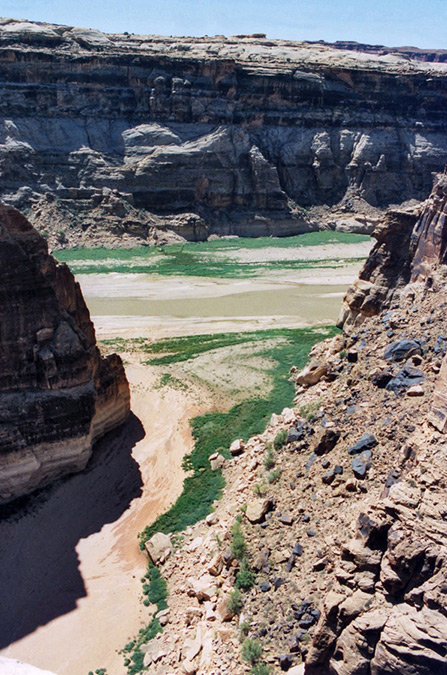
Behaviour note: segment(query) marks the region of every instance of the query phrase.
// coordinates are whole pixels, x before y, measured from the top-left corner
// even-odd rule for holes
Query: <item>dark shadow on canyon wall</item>
[[[139,419],[132,414],[120,429],[109,434],[96,445],[92,458],[84,471],[60,480],[51,486],[0,508],[0,649],[9,645],[57,617],[74,609],[78,599],[86,595],[84,583],[78,568],[78,560],[75,548],[79,540],[99,531],[104,524],[115,522],[129,506],[131,501],[142,494],[142,481],[139,467],[131,455],[132,448],[145,434]]]

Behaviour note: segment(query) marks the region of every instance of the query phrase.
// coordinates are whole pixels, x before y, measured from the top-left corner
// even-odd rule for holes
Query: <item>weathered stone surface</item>
[[[414,607],[406,605],[401,605],[392,611],[382,631],[370,666],[372,675],[378,675],[383,673],[397,675],[403,673],[410,675],[433,675],[433,673],[445,673],[447,669],[447,618],[442,614],[424,607],[419,611]]]
[[[420,343],[413,340],[403,339],[393,343],[387,347],[384,353],[384,358],[391,362],[395,361],[397,362],[402,361],[416,354],[422,354]]]
[[[311,361],[296,377],[296,381],[297,385],[306,385],[311,386],[317,384],[323,376],[327,374],[328,370],[328,364],[315,361]]]
[[[252,523],[260,523],[264,518],[267,512],[271,509],[272,505],[271,500],[267,498],[268,499],[261,499],[255,500],[248,502],[247,507],[245,514],[246,518]]]
[[[105,35],[96,30],[48,25],[5,19],[0,26],[3,118],[0,123],[0,153],[3,179],[2,195],[19,207],[32,206],[33,219],[45,229],[49,212],[60,221],[50,235],[57,242],[57,230],[62,227],[71,245],[78,239],[93,242],[98,230],[111,233],[115,240],[152,237],[154,230],[175,232],[188,239],[204,239],[211,233],[257,235],[298,233],[317,227],[297,206],[343,203],[344,209],[333,221],[334,228],[369,233],[375,218],[345,212],[355,201],[381,206],[411,198],[424,199],[431,186],[431,172],[439,170],[447,160],[446,117],[443,95],[446,75],[438,53],[402,49],[399,55],[383,47],[297,43],[254,37],[163,38],[132,35]]]
[[[169,536],[161,532],[156,532],[145,544],[145,548],[151,561],[156,565],[161,564],[166,561],[166,560],[172,552],[172,544]]]
[[[374,435],[366,433],[353,445],[347,450],[350,455],[356,455],[361,453],[366,450],[370,450],[376,446],[378,442]]]
[[[59,264],[48,254],[46,242],[20,213],[11,207],[0,205],[0,315],[2,347],[0,351],[0,502],[12,499],[67,473],[86,467],[95,440],[125,421],[129,411],[129,389],[120,358],[115,355],[102,359],[96,346],[94,329],[78,285],[66,265]]]

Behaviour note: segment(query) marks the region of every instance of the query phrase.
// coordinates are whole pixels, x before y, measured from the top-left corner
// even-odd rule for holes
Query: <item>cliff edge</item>
[[[0,501],[7,501],[41,486],[66,473],[84,468],[91,454],[94,441],[125,421],[129,411],[129,389],[121,360],[116,354],[102,359],[96,345],[94,328],[78,284],[66,265],[57,263],[48,253],[47,244],[21,213],[11,207],[0,204],[0,451]]]
[[[334,226],[352,212],[375,218],[378,210],[410,199],[423,200],[432,187],[432,171],[439,171],[447,161],[446,113],[447,55],[445,51],[269,40],[261,35],[174,37],[120,34],[107,35],[94,30],[0,18],[0,169],[2,178],[0,198],[27,213],[38,229],[47,232],[52,246],[152,244],[173,236],[200,241],[212,234],[250,236],[291,235],[317,228],[323,214],[312,209],[333,209],[328,221]],[[372,223],[351,219],[346,227],[369,232]]]

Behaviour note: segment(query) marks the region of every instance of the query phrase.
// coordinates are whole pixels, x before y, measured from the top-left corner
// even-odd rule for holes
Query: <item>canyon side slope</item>
[[[441,170],[447,159],[447,51],[376,47],[347,43],[328,44],[269,40],[263,35],[195,38],[104,34],[96,30],[0,18],[0,198],[25,212],[52,245],[127,245],[168,241],[178,236],[191,240],[206,239],[210,234],[255,236],[294,234],[316,228],[325,213],[327,224],[369,231],[378,209],[413,199],[425,199],[431,188],[431,172]],[[364,216],[346,218],[347,212]]]
[[[164,632],[139,648],[151,675],[178,672],[202,675],[241,675],[251,668],[243,658],[251,655],[254,673],[287,672],[291,675],[428,675],[447,673],[447,550],[446,545],[447,315],[447,177],[438,175],[432,194],[419,213],[391,211],[379,224],[376,233],[378,241],[353,288],[347,294],[341,319],[345,332],[314,347],[306,370],[292,374],[297,384],[296,407],[273,416],[266,433],[232,445],[233,458],[226,460],[218,454],[209,457],[216,469],[223,464],[227,483],[222,500],[205,520],[160,547],[158,565],[169,586],[168,609],[157,613]],[[389,275],[396,256],[407,263]],[[157,550],[149,543],[147,552],[156,560]],[[236,604],[235,585],[242,589]],[[408,242],[398,250],[395,241]]]
[[[94,328],[78,284],[66,265],[57,263],[48,253],[47,244],[21,213],[12,207],[0,204],[0,320],[1,330],[0,377],[0,502],[8,501],[47,483],[64,474],[84,468],[91,454],[94,442],[112,429],[124,422],[129,412],[129,389],[121,360],[116,354],[102,359],[96,344]]]

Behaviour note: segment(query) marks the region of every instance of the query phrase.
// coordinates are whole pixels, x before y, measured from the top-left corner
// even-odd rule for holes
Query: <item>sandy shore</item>
[[[103,525],[99,531],[80,539],[71,553],[76,559],[79,574],[84,586],[72,609],[36,629],[1,652],[3,656],[19,659],[62,675],[85,675],[90,670],[105,666],[109,675],[123,675],[123,658],[114,651],[123,646],[147,621],[148,611],[139,600],[141,593],[140,577],[146,572],[147,558],[138,550],[137,533],[175,501],[181,492],[184,475],[181,466],[182,456],[193,448],[188,419],[209,407],[209,403],[200,402],[201,391],[185,392],[166,388],[161,391],[155,388],[159,377],[155,369],[140,364],[135,356],[126,369],[132,392],[132,409],[145,431],[144,437],[135,444],[132,450],[132,458],[139,465],[141,495],[133,499],[127,509],[114,521]],[[45,555],[45,548],[39,548],[39,542],[51,541],[58,529],[64,526],[57,508],[63,499],[76,501],[76,519],[88,518],[93,503],[89,494],[92,489],[91,480],[80,481],[81,474],[62,482],[62,495],[57,488],[42,498],[16,523],[3,524],[0,530],[3,537],[11,538],[13,528],[17,539],[34,538],[36,558]],[[7,581],[15,587],[13,602],[25,612],[34,612],[39,623],[39,607],[29,600],[33,584],[40,584],[40,578],[30,579],[33,562],[32,550],[25,559],[31,569],[19,571],[29,578],[29,584],[14,578],[17,570],[13,562],[15,551],[8,557],[2,555],[1,571],[3,582]],[[120,476],[108,476],[106,481],[94,480],[95,502],[108,499],[106,492],[114,488],[113,480]],[[66,592],[66,588],[54,587],[54,599],[46,598],[57,605],[57,594]],[[67,546],[62,546],[61,556],[71,555]],[[58,584],[64,586],[64,579],[59,579]],[[37,526],[39,530],[38,538],[34,533]]]

